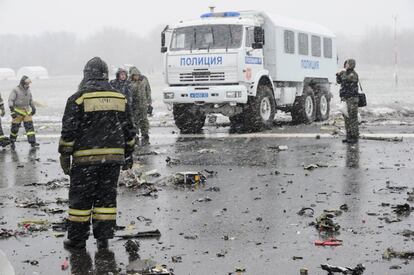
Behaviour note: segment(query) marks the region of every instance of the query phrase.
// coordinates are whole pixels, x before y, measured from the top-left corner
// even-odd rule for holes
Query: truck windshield
[[[232,49],[241,47],[242,35],[243,29],[241,25],[201,25],[199,26],[194,26],[178,28],[174,30],[171,41],[170,51],[190,50],[211,49]]]

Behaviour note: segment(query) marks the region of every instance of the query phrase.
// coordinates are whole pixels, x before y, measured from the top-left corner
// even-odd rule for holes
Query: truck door
[[[243,71],[243,77],[246,82],[253,82],[256,74],[263,69],[263,49],[258,49],[253,47],[254,41],[254,27],[246,27],[245,44],[245,53]]]

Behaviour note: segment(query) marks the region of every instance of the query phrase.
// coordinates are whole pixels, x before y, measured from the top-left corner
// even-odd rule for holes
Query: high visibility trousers
[[[106,165],[80,166],[73,166],[70,177],[68,223],[68,239],[81,241],[88,240],[89,235],[91,221],[93,226],[93,234],[96,239],[109,239],[113,238],[116,224],[116,207],[117,185],[120,172],[120,164],[108,164]]]
[[[34,126],[32,118],[33,117],[29,115],[25,116],[20,115],[18,116],[12,120],[12,123],[10,133],[10,138],[12,142],[16,141],[21,123],[23,122],[27,137],[29,143],[35,143],[36,141]]]

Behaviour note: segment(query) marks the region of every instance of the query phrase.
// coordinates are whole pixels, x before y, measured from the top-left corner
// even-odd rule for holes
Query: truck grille
[[[225,81],[225,73],[223,72],[212,72],[205,70],[195,70],[195,71],[187,73],[180,73],[179,78],[180,76],[180,82],[204,82]]]

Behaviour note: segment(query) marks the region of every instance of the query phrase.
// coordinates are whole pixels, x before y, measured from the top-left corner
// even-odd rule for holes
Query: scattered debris
[[[178,159],[172,159],[171,157],[167,156],[166,160],[165,160],[168,166],[175,165],[177,165],[181,163],[182,162]]]
[[[36,260],[27,260],[23,261],[23,263],[27,263],[33,265],[34,266],[38,266],[39,264],[40,263]]]
[[[341,216],[343,212],[341,210],[333,209],[327,209],[323,210],[324,212],[325,213],[333,214],[333,215],[337,216]]]
[[[218,187],[210,187],[208,188],[204,191],[213,192],[220,192],[220,188]]]
[[[393,142],[401,142],[403,141],[403,137],[382,137],[366,136],[362,136],[359,138],[366,140],[384,141]]]
[[[414,231],[406,229],[401,232],[399,234],[405,237],[414,237]]]
[[[408,197],[407,200],[407,201],[412,202],[414,202],[414,188],[412,192],[407,192]]]
[[[182,257],[180,256],[172,256],[171,259],[172,257],[172,262],[175,263],[181,263],[182,261]]]
[[[137,255],[139,250],[140,246],[139,242],[135,240],[128,240],[124,245],[125,248],[127,253],[131,256]]]
[[[343,241],[335,238],[331,238],[325,241],[317,240],[313,243],[317,246],[341,246],[343,243]]]
[[[235,270],[235,272],[243,273],[246,272],[246,268],[240,267],[236,267]]]
[[[199,154],[205,154],[209,153],[214,154],[212,153],[217,153],[218,151],[214,149],[201,149],[197,151]]]
[[[201,184],[205,184],[206,182],[206,178],[202,173],[198,172],[178,172],[172,177],[170,181],[174,184],[177,185],[188,185]]]
[[[204,169],[204,172],[206,172],[208,177],[212,177],[217,175],[218,173],[216,171]]]
[[[308,269],[306,268],[301,268],[300,271],[300,275],[308,275]]]
[[[346,212],[350,209],[349,208],[347,204],[344,204],[339,207],[340,209],[341,210]]]
[[[27,198],[17,199],[15,201],[17,207],[22,208],[39,208],[45,206],[46,206],[46,202],[36,197],[35,199],[31,200]]]
[[[311,171],[318,168],[326,168],[330,166],[328,164],[324,164],[318,163],[316,164],[314,164],[304,165],[304,169],[307,170]]]
[[[148,238],[160,238],[161,236],[161,234],[159,230],[158,229],[156,230],[140,232],[133,234],[119,235],[115,236],[115,237],[123,239]]]
[[[205,198],[200,198],[194,201],[193,203],[194,205],[194,202],[208,202],[212,201],[212,199],[208,197],[203,197]]]
[[[388,260],[395,258],[412,260],[413,258],[414,260],[414,251],[400,251],[402,252],[396,251],[392,248],[387,248],[385,252],[383,253],[382,258]]]
[[[301,256],[294,256],[293,255],[292,260],[303,260],[303,257]]]
[[[296,213],[298,214],[296,215],[302,216],[313,217],[314,215],[314,209],[309,207],[304,207]]]
[[[316,228],[320,231],[336,232],[340,229],[340,225],[334,222],[333,219],[335,216],[332,214],[326,213],[322,213],[316,220],[316,225],[315,223]]]
[[[68,258],[66,258],[61,265],[61,270],[63,271],[68,269],[69,265]]]
[[[366,268],[361,264],[359,264],[354,268],[345,267],[335,266],[327,264],[321,264],[322,271],[323,270],[328,271],[328,275],[330,275],[334,273],[339,273],[351,275],[362,275]]]
[[[410,215],[411,211],[413,211],[414,209],[410,205],[406,203],[407,204],[401,204],[391,207],[395,210],[392,211],[398,215],[402,215],[406,216]]]

